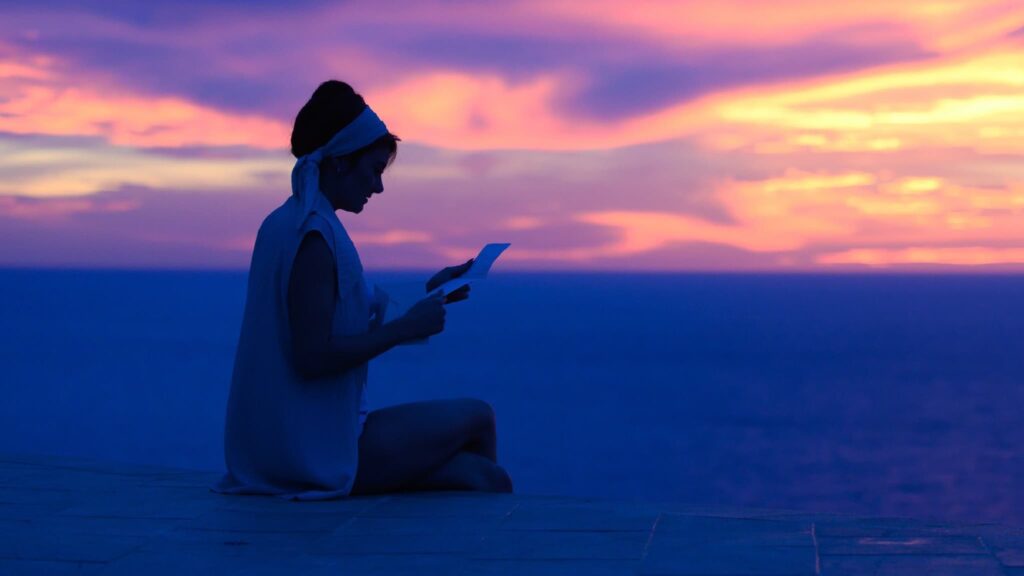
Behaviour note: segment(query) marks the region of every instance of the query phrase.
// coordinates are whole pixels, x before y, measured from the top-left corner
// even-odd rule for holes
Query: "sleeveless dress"
[[[367,415],[366,387],[368,362],[342,373],[311,380],[301,379],[294,365],[287,302],[287,293],[292,265],[302,239],[311,229],[321,233],[332,251],[336,262],[338,295],[331,327],[335,335],[365,334],[369,329],[371,306],[378,307],[365,281],[358,252],[326,197],[319,190],[315,207],[298,230],[295,225],[301,208],[294,194],[262,222],[255,242],[248,280],[248,288],[226,413],[224,444],[227,473],[209,489],[222,494],[267,494],[295,500],[318,500],[349,496],[357,473],[358,443]]]

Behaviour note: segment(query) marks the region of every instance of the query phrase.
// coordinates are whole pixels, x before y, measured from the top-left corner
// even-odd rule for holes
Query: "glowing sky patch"
[[[318,83],[331,77],[351,82],[402,140],[397,160],[385,176],[385,190],[358,216],[340,213],[370,267],[430,268],[464,260],[489,241],[512,241],[507,264],[518,268],[819,270],[1023,266],[1024,216],[1024,9],[1003,0],[827,3],[804,0],[637,1],[522,0],[489,7],[472,3],[417,2],[398,5],[305,3],[299,11],[273,2],[113,3],[93,6],[60,0],[44,5],[8,7],[0,30],[0,240],[19,248],[0,250],[0,265],[246,266],[258,223],[290,193],[288,140],[294,115]]]

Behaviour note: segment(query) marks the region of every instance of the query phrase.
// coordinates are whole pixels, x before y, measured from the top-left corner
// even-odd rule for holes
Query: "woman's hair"
[[[348,84],[337,80],[328,80],[319,85],[309,100],[300,110],[296,117],[291,136],[291,153],[298,158],[316,150],[328,142],[335,134],[354,120],[366,107],[365,99]],[[371,148],[380,145],[386,146],[389,152],[388,165],[393,161],[397,152],[397,143],[401,139],[389,132],[368,145],[347,155],[354,161]]]

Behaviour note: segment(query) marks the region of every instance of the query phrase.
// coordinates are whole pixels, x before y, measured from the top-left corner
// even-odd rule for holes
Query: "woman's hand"
[[[437,273],[426,282],[426,292],[429,293],[446,282],[453,279],[457,278],[469,270],[475,258],[473,258],[460,265],[446,267]],[[450,293],[451,296],[463,288],[460,287],[459,289]],[[457,299],[466,299],[464,297]],[[450,302],[456,300],[447,300]]]
[[[463,300],[468,299],[468,294],[470,290],[470,285],[466,284],[448,293],[444,302],[447,304]]]
[[[371,332],[379,328],[383,325],[387,310],[390,301],[390,297],[387,292],[382,289],[379,285],[374,284],[374,296],[370,306],[370,311],[372,318],[368,327]]]
[[[401,324],[403,337],[410,339],[417,339],[427,337],[442,331],[445,323],[444,297],[439,291],[415,303],[402,317],[395,321]]]

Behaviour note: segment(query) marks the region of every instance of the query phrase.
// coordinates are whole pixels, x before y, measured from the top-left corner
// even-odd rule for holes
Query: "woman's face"
[[[349,158],[327,157],[320,164],[320,188],[336,210],[342,210],[359,214],[372,194],[383,192],[382,173],[386,166],[389,155],[387,148],[383,146],[376,146],[362,155],[354,162]]]

